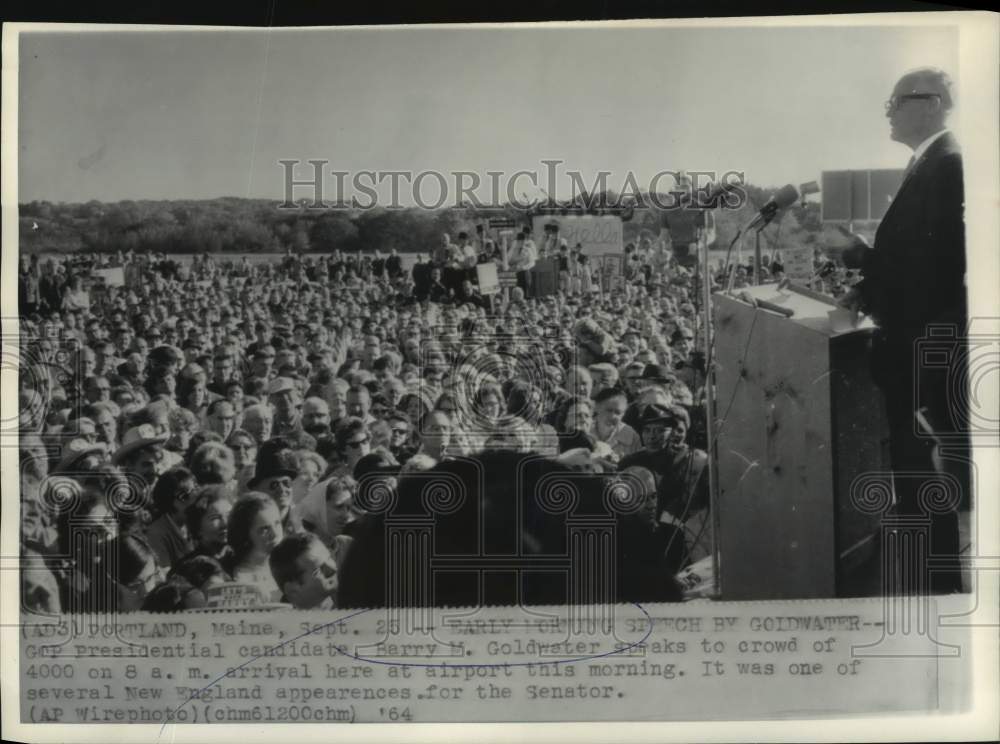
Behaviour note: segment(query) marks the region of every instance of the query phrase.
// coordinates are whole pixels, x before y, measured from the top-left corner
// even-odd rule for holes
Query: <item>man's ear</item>
[[[302,589],[300,582],[294,581],[286,581],[281,588],[283,594],[287,600],[293,604],[296,604],[296,601],[299,596]]]

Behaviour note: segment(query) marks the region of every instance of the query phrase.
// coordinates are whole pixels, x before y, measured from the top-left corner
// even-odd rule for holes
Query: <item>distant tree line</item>
[[[439,209],[310,210],[303,204],[298,210],[277,209],[278,202],[258,199],[222,198],[207,200],[131,201],[108,203],[96,201],[73,204],[36,201],[19,205],[20,251],[28,253],[58,252],[213,253],[284,253],[288,248],[298,253],[367,250],[427,252],[440,242],[444,233],[473,232],[475,224],[485,224],[489,217],[508,217],[527,224],[524,211],[510,205],[499,211],[463,206]],[[763,234],[762,246],[767,253],[807,245],[826,248],[843,241],[833,229],[820,224],[818,204],[791,206]],[[764,203],[773,190],[747,185],[748,202],[738,210],[716,209],[717,247],[725,247],[739,228]],[[624,226],[625,242],[636,242],[643,233],[655,238],[659,233],[664,213],[655,209],[636,209]]]

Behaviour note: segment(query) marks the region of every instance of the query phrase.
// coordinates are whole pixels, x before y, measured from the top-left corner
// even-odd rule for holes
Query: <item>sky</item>
[[[327,170],[473,171],[488,184],[487,170],[546,172],[542,159],[560,159],[555,197],[569,196],[565,170],[579,170],[588,184],[599,169],[612,172],[607,185],[615,189],[631,170],[642,187],[660,170],[743,171],[748,182],[768,186],[819,180],[822,170],[905,167],[910,151],[889,139],[883,104],[902,72],[923,65],[941,66],[958,78],[958,33],[953,27],[598,28],[537,27],[196,31],[32,32],[21,35],[19,82],[19,202],[236,197],[282,198],[286,179],[280,159],[303,161],[295,177],[310,176],[309,158],[328,161]],[[335,198],[336,181],[328,177],[324,197]],[[433,201],[438,186],[425,182],[425,200]],[[529,184],[517,190],[537,196]]]

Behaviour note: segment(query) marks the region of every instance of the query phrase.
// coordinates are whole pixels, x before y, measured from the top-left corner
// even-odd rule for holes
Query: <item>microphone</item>
[[[762,228],[769,224],[779,209],[789,207],[797,201],[799,196],[797,189],[793,185],[789,184],[778,190],[760,210],[758,213],[744,229],[744,231],[753,229],[759,226]]]

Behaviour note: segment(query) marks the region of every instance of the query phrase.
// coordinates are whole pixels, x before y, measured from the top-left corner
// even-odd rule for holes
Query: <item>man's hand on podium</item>
[[[844,264],[848,269],[857,270],[863,270],[865,265],[867,256],[872,249],[867,240],[861,235],[852,232],[842,226],[838,226],[839,231],[848,239],[848,246],[842,251],[842,260]]]
[[[861,312],[862,300],[861,292],[856,287],[850,289],[847,293],[838,300],[838,305],[854,312]]]

